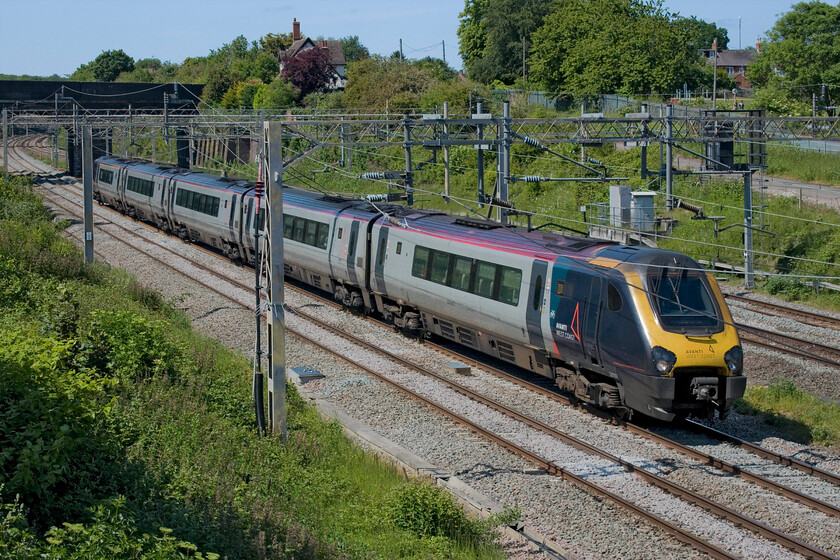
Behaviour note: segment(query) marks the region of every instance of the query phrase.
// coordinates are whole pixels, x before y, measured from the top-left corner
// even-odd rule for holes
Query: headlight
[[[668,374],[676,363],[676,355],[672,352],[664,348],[657,346],[652,349],[652,358],[657,371],[662,375]]]
[[[741,346],[733,346],[724,356],[725,362],[729,370],[733,375],[737,375],[741,373],[743,366],[743,352]]]

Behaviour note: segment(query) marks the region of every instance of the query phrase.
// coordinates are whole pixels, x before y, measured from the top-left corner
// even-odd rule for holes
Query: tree
[[[260,80],[266,83],[270,83],[278,74],[280,69],[278,59],[273,55],[266,52],[261,52],[256,57],[252,65],[249,76]]]
[[[691,88],[712,84],[713,70],[696,50],[688,29],[661,7],[660,1],[618,0],[559,0],[557,8],[545,20],[542,27],[535,33],[532,60],[533,75],[547,90],[578,95],[616,92],[630,94],[671,91],[686,84]]]
[[[278,77],[269,84],[260,86],[254,96],[253,109],[269,109],[273,110],[291,107],[299,96],[299,91],[288,81],[280,77]]]
[[[810,101],[813,95],[817,96],[820,105],[834,105],[840,95],[840,47],[840,6],[834,6],[821,2],[800,2],[780,18],[768,33],[768,37],[754,63],[748,65],[747,76],[756,88],[775,88],[780,91],[787,91],[789,99]]]
[[[107,82],[113,82],[121,72],[131,72],[134,68],[134,60],[121,49],[115,50],[104,51],[90,63],[90,68],[96,81]]]
[[[387,102],[390,108],[402,108],[417,107],[420,103],[420,96],[438,82],[429,69],[419,64],[393,58],[372,57],[355,63],[347,69],[348,82],[345,91],[344,101],[347,107],[368,108],[384,108]]]
[[[368,49],[360,43],[358,36],[348,36],[340,39],[343,55],[344,53],[345,60],[348,64],[360,60],[366,59],[370,57],[370,53]]]
[[[291,33],[276,34],[272,33],[269,33],[259,39],[259,44],[264,51],[276,57],[284,50],[285,50],[293,43],[293,37]]]
[[[719,51],[727,48],[729,41],[727,28],[719,28],[713,23],[709,23],[693,16],[690,18],[677,18],[676,23],[682,25],[687,31],[692,39],[693,46],[697,49],[711,49],[716,38]]]
[[[461,44],[459,51],[464,58],[465,69],[471,78],[484,83],[488,83],[497,80],[510,84],[527,72],[527,64],[532,48],[532,35],[543,23],[544,18],[552,11],[553,4],[552,0],[467,0],[458,31]]]
[[[328,61],[326,49],[315,47],[298,52],[294,57],[285,59],[280,75],[298,89],[301,97],[325,89],[335,77],[335,71]]]

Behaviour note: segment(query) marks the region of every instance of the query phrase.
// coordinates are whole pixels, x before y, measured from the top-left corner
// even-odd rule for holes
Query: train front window
[[[702,272],[676,268],[662,268],[649,271],[646,277],[650,300],[664,328],[673,332],[694,332],[698,329],[710,332],[719,332],[722,328],[719,314],[704,276]]]

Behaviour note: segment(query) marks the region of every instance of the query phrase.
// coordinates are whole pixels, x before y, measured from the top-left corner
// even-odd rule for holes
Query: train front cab
[[[676,416],[705,415],[717,410],[724,415],[738,398],[742,397],[746,387],[741,346],[730,314],[715,280],[695,263],[683,256],[674,263],[672,254],[669,262],[650,267],[621,266],[626,285],[638,320],[640,340],[635,343],[644,359],[632,367],[618,369],[626,403],[632,408],[653,417],[670,421]]]

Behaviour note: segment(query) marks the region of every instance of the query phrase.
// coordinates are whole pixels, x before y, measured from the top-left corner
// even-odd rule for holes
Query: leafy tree
[[[632,94],[669,91],[687,84],[691,89],[712,83],[713,71],[697,51],[687,29],[661,6],[661,1],[617,0],[558,0],[557,8],[546,18],[542,27],[534,34],[533,75],[549,90],[577,95],[613,92]]]
[[[261,52],[256,57],[248,77],[260,80],[263,82],[268,83],[277,77],[280,69],[278,59],[267,52]]]
[[[158,58],[149,58],[139,60],[135,63],[133,71],[120,74],[116,81],[125,82],[142,82],[146,83],[159,82],[171,82],[175,77],[178,67],[177,65],[170,62],[162,63]]]
[[[207,77],[203,80],[206,84],[203,91],[203,96],[208,103],[216,103],[220,102],[225,92],[237,81],[228,70],[220,66],[209,66],[207,70]]]
[[[69,77],[70,80],[77,81],[96,81],[96,79],[93,75],[92,63],[83,64],[78,67]]]
[[[810,100],[812,95],[817,95],[823,105],[835,105],[840,91],[840,55],[840,7],[821,2],[800,2],[780,18],[768,33],[768,40],[762,45],[762,49],[755,62],[748,66],[747,76],[757,88],[777,88],[786,87],[791,99]],[[827,84],[824,99],[822,84]]]
[[[541,26],[546,15],[550,13],[554,4],[551,0],[467,0],[458,31],[461,42],[460,52],[464,58],[465,69],[471,78],[483,83],[487,83],[498,80],[508,84],[523,76],[523,66],[526,66],[532,46],[532,34]]]
[[[253,109],[277,109],[286,108],[294,105],[295,100],[299,98],[299,91],[289,82],[282,77],[278,77],[270,83],[260,86],[255,93],[253,103]]]
[[[390,58],[373,57],[353,64],[347,70],[348,83],[345,89],[345,102],[348,107],[385,108],[386,100],[391,108],[417,107],[420,102],[420,95],[437,81],[430,70],[412,62]]]
[[[326,50],[316,47],[298,52],[294,57],[284,61],[280,75],[298,89],[300,97],[325,89],[335,76],[335,71],[329,62]]]
[[[259,43],[262,49],[267,53],[276,57],[279,56],[280,52],[287,49],[293,43],[293,37],[291,33],[276,34],[272,33],[269,33],[259,39]]]
[[[441,59],[428,56],[426,58],[411,62],[416,66],[429,70],[433,77],[438,80],[454,80],[457,76],[457,72],[449,66],[446,62]]]
[[[249,109],[253,107],[255,95],[265,83],[258,79],[252,78],[243,82],[239,82],[230,88],[224,95],[221,101],[222,106],[228,109],[247,108]]]
[[[358,36],[348,36],[340,39],[342,49],[346,62],[349,63],[368,58],[370,57],[370,53],[368,49],[360,43]]]
[[[676,23],[682,25],[688,32],[696,49],[711,49],[716,38],[718,50],[727,49],[729,41],[727,28],[719,28],[713,23],[709,23],[693,16],[689,18],[677,18]]]
[[[134,60],[121,49],[115,50],[104,51],[91,62],[90,65],[94,77],[97,81],[106,82],[112,82],[123,72],[131,72],[134,68]]]

